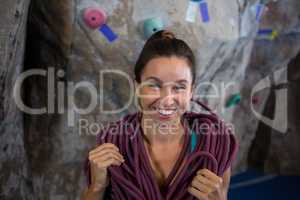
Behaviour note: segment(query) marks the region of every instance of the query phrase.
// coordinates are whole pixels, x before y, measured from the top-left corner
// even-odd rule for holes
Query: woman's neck
[[[141,121],[144,134],[146,141],[151,144],[162,144],[162,145],[178,143],[182,140],[184,132],[184,128],[181,123],[179,119],[169,122],[157,122],[154,120],[143,116]]]

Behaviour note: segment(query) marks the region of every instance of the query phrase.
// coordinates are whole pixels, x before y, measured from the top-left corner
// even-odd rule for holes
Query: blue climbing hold
[[[205,23],[209,22],[210,18],[209,16],[208,5],[206,1],[200,1],[200,10],[202,18],[202,21]]]

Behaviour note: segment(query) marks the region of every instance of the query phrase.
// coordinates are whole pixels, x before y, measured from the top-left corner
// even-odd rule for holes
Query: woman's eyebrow
[[[180,80],[175,81],[178,83],[188,83],[188,81],[184,79],[180,79]]]
[[[147,78],[146,77],[145,81],[153,79],[154,80],[160,83],[162,83],[162,82],[159,78],[151,76]]]
[[[163,81],[156,77],[152,76],[148,77],[144,80],[146,81],[151,80],[153,80],[161,84],[163,83]],[[185,79],[181,79],[174,82],[178,83],[182,83],[181,84],[187,83],[189,82]]]

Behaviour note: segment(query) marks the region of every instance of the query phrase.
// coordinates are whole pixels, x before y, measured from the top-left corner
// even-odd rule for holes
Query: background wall
[[[177,37],[185,40],[193,49],[197,57],[197,81],[198,85],[206,81],[213,82],[221,92],[224,83],[229,85],[219,98],[207,98],[215,92],[214,88],[203,85],[197,89],[197,94],[225,120],[235,125],[235,131],[240,143],[240,150],[233,168],[234,174],[250,167],[262,168],[265,172],[300,175],[299,123],[300,114],[298,105],[300,72],[299,68],[300,36],[300,2],[296,0],[263,1],[266,7],[259,24],[255,19],[258,1],[238,0],[220,0],[208,1],[210,19],[209,23],[203,23],[198,13],[195,23],[186,22],[185,18],[189,1],[185,0],[146,0],[80,0],[51,0],[47,1],[23,0],[0,1],[0,61],[1,65],[0,70],[0,199],[77,199],[85,184],[82,168],[83,161],[88,151],[95,146],[96,125],[88,131],[81,126],[85,119],[91,124],[112,121],[128,113],[136,110],[133,104],[124,112],[112,115],[104,114],[97,109],[87,114],[80,114],[73,112],[74,108],[70,103],[73,90],[67,90],[67,84],[71,86],[82,81],[88,81],[97,88],[98,108],[102,97],[105,109],[113,109],[122,108],[130,98],[128,81],[120,76],[113,75],[105,77],[103,83],[99,82],[99,71],[106,69],[118,69],[132,76],[133,67],[145,41],[141,28],[143,21],[153,17],[161,18],[166,28],[176,33]],[[25,80],[21,89],[24,102],[31,107],[38,108],[47,106],[48,114],[30,115],[23,112],[18,108],[13,98],[15,82],[21,73],[33,69],[45,70],[49,74],[54,73],[52,81],[43,76],[33,76]],[[82,20],[82,12],[89,7],[100,7],[107,13],[108,19],[107,24],[118,36],[117,40],[110,42],[97,30],[90,30]],[[84,108],[89,104],[91,97],[86,89],[81,87],[76,90],[74,101],[77,107]],[[270,28],[278,32],[278,36],[273,39],[265,36],[257,35],[258,30]],[[234,94],[241,94],[241,101],[236,105],[226,108],[226,102]],[[251,100],[251,93],[260,80],[267,88],[255,92],[255,102]],[[48,84],[55,84],[54,91],[48,91]],[[58,84],[64,85],[65,91],[57,90]],[[267,118],[261,118],[256,115],[261,115]],[[50,102],[55,102],[53,108]],[[63,106],[57,108],[58,103]],[[251,104],[256,113],[251,109]]]

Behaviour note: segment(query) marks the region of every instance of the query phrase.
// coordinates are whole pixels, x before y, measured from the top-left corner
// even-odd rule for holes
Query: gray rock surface
[[[187,23],[185,18],[188,1],[132,0],[124,1],[118,0],[28,1],[11,1],[1,1],[0,12],[0,65],[0,171],[0,199],[80,199],[80,193],[85,186],[85,178],[82,172],[83,162],[88,151],[95,146],[95,135],[104,124],[136,110],[132,102],[125,111],[115,114],[106,114],[100,111],[101,106],[107,110],[122,108],[130,98],[130,90],[127,79],[115,74],[108,76],[100,83],[99,70],[120,70],[132,77],[133,67],[145,41],[141,29],[142,21],[156,16],[162,19],[166,28],[176,33],[177,37],[185,39],[195,52],[197,59],[197,95],[228,122],[233,122],[240,145],[240,151],[233,167],[234,173],[245,170],[248,166],[261,168],[268,172],[286,174],[299,174],[299,115],[297,103],[299,92],[299,79],[300,25],[299,16],[300,4],[299,0],[271,1],[267,2],[268,11],[263,13],[260,24],[255,21],[255,7],[258,1],[234,0],[221,0],[209,1],[210,23],[203,23],[198,13],[196,23]],[[108,18],[107,24],[118,35],[118,39],[112,43],[108,42],[98,30],[92,30],[87,27],[82,18],[82,12],[89,7],[99,7],[106,11]],[[17,107],[13,97],[13,90],[17,79],[22,72],[36,69],[54,76],[49,83],[46,76],[33,76],[25,80],[22,90],[23,99],[27,106],[35,108],[47,107],[48,113],[37,115],[26,114]],[[75,112],[75,107],[71,104],[73,99],[77,108],[84,108],[88,106],[92,97],[85,87],[78,88],[72,100],[73,90],[70,86],[89,82],[97,92],[97,106],[87,114]],[[268,76],[273,84],[255,94],[259,101],[251,107],[251,93],[255,86]],[[270,27],[278,32],[278,37],[273,40],[256,35],[257,30]],[[242,97],[240,104],[229,108],[225,106],[228,98],[237,93]],[[204,84],[207,82],[215,84],[219,95],[213,98],[216,89]],[[48,84],[55,86],[52,91],[48,89]],[[64,91],[56,89],[64,85]],[[284,91],[289,91],[285,100]],[[265,116],[269,121],[256,115]],[[281,109],[276,113],[276,106]],[[274,122],[272,118],[281,119]]]
[[[22,1],[11,0],[13,1],[1,1],[0,11],[1,15],[0,26],[0,41],[1,46],[0,55],[0,152],[0,199],[32,199],[33,192],[29,186],[30,176],[28,157],[26,151],[26,145],[24,141],[25,135],[23,119],[24,119],[22,114],[13,101],[13,92],[14,82],[23,70],[23,65],[24,57],[26,25],[28,12],[29,2],[28,0]]]

